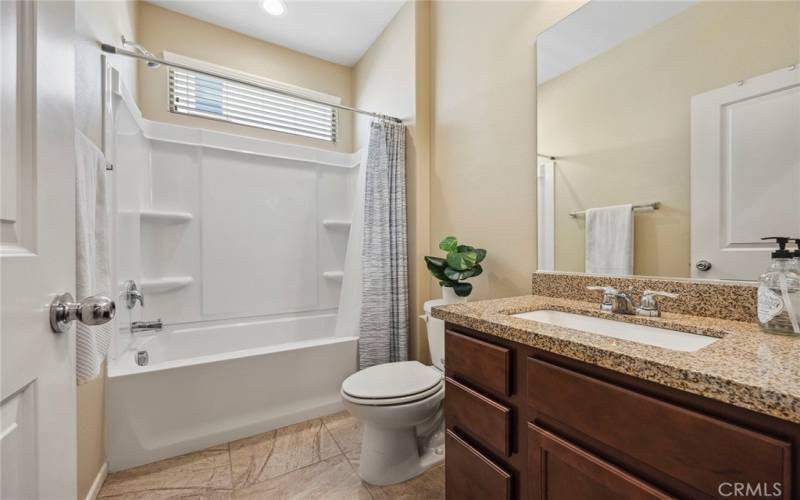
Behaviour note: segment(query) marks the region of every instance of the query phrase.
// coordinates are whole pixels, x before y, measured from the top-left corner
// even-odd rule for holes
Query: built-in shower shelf
[[[177,276],[173,277],[168,277],[149,279],[145,279],[141,281],[140,286],[144,292],[155,293],[162,293],[185,287],[189,285],[194,281],[193,277],[187,276]]]
[[[328,219],[323,221],[323,226],[327,228],[336,229],[349,229],[351,225],[351,220],[340,220]]]
[[[163,211],[147,210],[141,212],[141,218],[144,220],[160,221],[178,223],[191,221],[193,219],[193,215],[187,212],[171,211]]]
[[[344,275],[343,271],[326,271],[328,272],[323,272],[323,277],[326,279],[334,281],[340,281],[342,280]]]
[[[193,218],[193,214],[186,212],[174,211],[144,210],[139,212],[127,211],[124,213],[138,213],[140,217],[143,221],[148,221],[170,223],[185,223],[191,221]]]

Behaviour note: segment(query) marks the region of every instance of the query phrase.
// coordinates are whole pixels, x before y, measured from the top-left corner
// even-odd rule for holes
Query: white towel
[[[76,130],[75,138],[76,160],[76,224],[77,262],[76,299],[80,300],[93,295],[102,295],[113,297],[111,288],[110,243],[110,203],[106,175],[106,161],[101,151],[85,136]],[[92,327],[77,322],[77,359],[76,365],[77,381],[79,385],[89,381],[96,377],[107,354],[111,338],[112,322]]]
[[[586,237],[585,272],[592,274],[617,275],[633,275],[634,231],[633,207],[629,204],[623,205],[589,209],[586,212]]]

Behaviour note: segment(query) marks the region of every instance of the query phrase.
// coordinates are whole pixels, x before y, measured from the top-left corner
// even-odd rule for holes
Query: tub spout
[[[131,323],[130,327],[131,333],[137,333],[147,331],[160,331],[163,326],[161,319],[158,319],[154,321],[135,321]]]

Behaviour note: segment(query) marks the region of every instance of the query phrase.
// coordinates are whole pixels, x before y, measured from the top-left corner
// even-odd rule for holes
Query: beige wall
[[[407,173],[409,278],[410,358],[428,362],[429,358],[424,322],[419,319],[424,301],[428,298],[427,272],[422,264],[422,258],[429,249],[429,194],[430,116],[430,4],[426,2],[408,2],[398,13],[354,68],[354,94],[357,107],[402,118],[408,127],[406,162]],[[357,149],[367,146],[370,117],[358,116],[356,120],[355,143]]]
[[[439,254],[438,241],[451,233],[464,242],[488,249],[484,275],[474,280],[473,299],[530,294],[531,273],[536,269],[536,180],[535,39],[538,33],[575,9],[582,2],[437,2],[433,4],[432,23],[433,99],[433,144],[430,204],[430,251]],[[441,295],[437,283],[429,279],[432,296]]]
[[[76,127],[99,146],[102,144],[102,87],[101,54],[97,45],[98,41],[117,44],[123,34],[127,37],[135,38],[136,3],[132,2],[86,1],[76,1],[76,114]],[[77,387],[77,451],[78,499],[85,498],[105,461],[105,420],[104,405],[105,367],[102,375],[93,381]],[[116,60],[123,78],[130,89],[135,93],[136,67],[131,61]]]
[[[348,105],[352,103],[352,69],[238,33],[141,1],[139,8],[138,29],[138,41],[157,56],[167,51],[270,79],[341,97],[342,103]],[[344,111],[339,113],[338,139],[336,143],[249,127],[171,113],[168,109],[167,69],[162,67],[156,70],[148,69],[141,63],[139,75],[139,105],[145,118],[168,123],[219,130],[225,132],[321,148],[350,152],[352,148],[352,113]]]
[[[558,156],[556,175],[556,270],[584,271],[584,220],[567,217],[569,211],[616,204],[662,201],[661,210],[638,214],[635,218],[635,274],[688,277],[690,268],[689,186],[690,164],[690,96],[800,62],[800,2],[722,2],[710,1],[698,5],[539,87],[539,143],[541,151]]]

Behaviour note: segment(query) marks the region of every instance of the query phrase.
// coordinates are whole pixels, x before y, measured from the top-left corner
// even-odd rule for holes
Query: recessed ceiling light
[[[283,0],[261,0],[261,7],[269,14],[273,16],[283,16],[286,12],[286,5]]]

